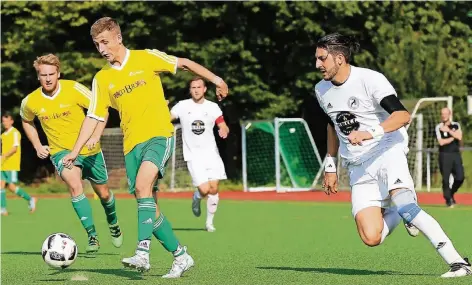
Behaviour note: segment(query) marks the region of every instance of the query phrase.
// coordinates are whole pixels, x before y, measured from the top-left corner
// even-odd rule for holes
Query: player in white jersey
[[[207,89],[203,78],[199,77],[195,77],[190,82],[189,87],[189,91],[192,98],[178,102],[171,110],[171,120],[179,119],[182,127],[182,134],[184,159],[187,163],[188,169],[191,175],[193,185],[198,188],[193,195],[192,210],[195,216],[199,217],[201,213],[200,203],[202,198],[208,197],[207,204],[207,209],[206,230],[210,232],[214,232],[215,228],[213,224],[213,219],[216,212],[219,200],[218,191],[218,181],[226,179],[225,167],[219,154],[213,131],[215,124],[219,127],[219,136],[224,139],[228,136],[229,129],[224,120],[222,112],[219,106],[215,103],[205,99],[205,93]]]
[[[324,112],[329,116],[328,133],[328,147],[323,187],[328,195],[337,193],[336,155],[338,151],[349,174],[351,190],[352,212],[356,222],[359,235],[364,243],[369,246],[376,246],[382,243],[387,235],[399,224],[402,218],[409,226],[409,231],[419,229],[431,242],[451,269],[441,277],[460,277],[472,274],[470,262],[459,255],[437,221],[418,206],[412,178],[409,171],[406,157],[408,137],[404,126],[410,121],[410,115],[398,99],[395,90],[383,74],[369,69],[356,67],[349,64],[352,54],[360,47],[352,38],[335,33],[324,37],[318,41],[316,52],[316,67],[322,72],[323,78],[315,87],[316,96]]]

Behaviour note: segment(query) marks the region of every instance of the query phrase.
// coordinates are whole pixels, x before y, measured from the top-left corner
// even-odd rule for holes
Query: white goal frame
[[[289,169],[288,172],[293,187],[285,187],[281,185],[281,163],[286,163],[287,159],[280,151],[280,143],[279,130],[282,124],[286,122],[298,122],[302,124],[307,134],[312,147],[313,151],[320,166],[319,172],[315,175],[315,180],[313,184],[316,184],[316,181],[322,173],[322,161],[310,130],[305,120],[300,118],[275,118],[273,122],[274,124],[274,133],[275,173],[275,183],[274,187],[248,187],[247,170],[247,143],[246,130],[250,127],[252,122],[259,122],[257,121],[246,121],[241,123],[242,157],[242,171],[244,191],[255,192],[268,191],[272,191],[274,190],[279,193],[289,192],[306,191],[312,190],[312,187],[299,187],[293,178],[293,174]]]
[[[426,176],[426,184],[427,192],[431,192],[431,155],[432,149],[423,149],[423,116],[421,113],[417,114],[421,104],[424,102],[446,102],[448,107],[451,112],[451,120],[453,113],[453,96],[448,96],[446,97],[439,97],[423,98],[418,101],[415,106],[411,114],[411,119],[410,123],[406,127],[407,132],[413,120],[417,120],[416,129],[416,137],[417,139],[414,146],[409,145],[410,151],[415,151],[416,153],[414,166],[413,170],[409,169],[413,173],[414,170],[416,180],[415,185],[416,190],[421,190],[423,186],[423,152],[426,152]]]

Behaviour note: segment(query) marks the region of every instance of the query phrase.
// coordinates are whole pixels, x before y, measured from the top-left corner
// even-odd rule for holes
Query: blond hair
[[[39,71],[39,66],[42,65],[51,65],[56,67],[58,72],[60,71],[60,61],[58,57],[56,55],[52,54],[48,54],[39,57],[34,61],[33,65],[37,72]]]
[[[121,34],[120,26],[119,25],[117,21],[110,17],[105,17],[98,19],[91,27],[90,34],[93,38],[97,36],[101,33],[105,31],[115,31],[119,34]]]

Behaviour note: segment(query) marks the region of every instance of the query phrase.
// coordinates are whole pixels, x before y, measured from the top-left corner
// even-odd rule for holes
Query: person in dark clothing
[[[437,138],[439,145],[439,165],[442,178],[442,188],[447,207],[453,207],[456,203],[454,196],[464,181],[464,170],[459,145],[462,138],[462,131],[458,122],[451,121],[451,111],[447,108],[443,108],[441,111],[441,123],[438,124],[435,129]],[[454,181],[451,188],[449,181],[451,173],[453,175]]]

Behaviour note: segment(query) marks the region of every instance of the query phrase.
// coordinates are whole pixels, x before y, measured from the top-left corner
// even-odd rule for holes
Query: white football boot
[[[450,270],[442,275],[441,276],[441,277],[446,278],[465,277],[464,276],[472,275],[472,271],[470,262],[467,258],[463,258],[466,263],[454,263],[450,265]]]
[[[162,276],[162,278],[177,278],[181,277],[183,273],[191,269],[194,265],[194,261],[192,257],[187,253],[187,249],[188,248],[184,247],[185,253],[177,257],[175,257],[171,268],[168,274]]]
[[[125,267],[130,268],[136,269],[141,272],[149,271],[151,267],[149,261],[149,254],[141,251],[137,251],[135,255],[129,258],[124,258],[122,259],[122,263]]]

